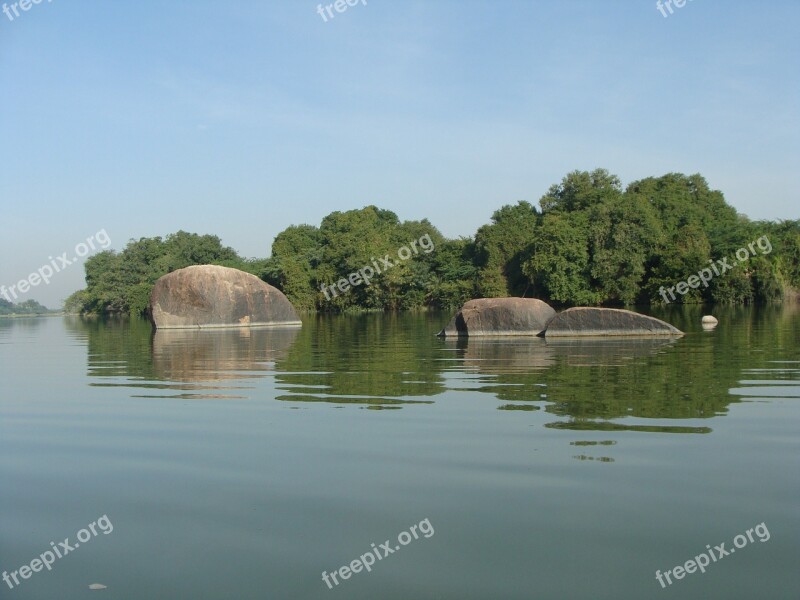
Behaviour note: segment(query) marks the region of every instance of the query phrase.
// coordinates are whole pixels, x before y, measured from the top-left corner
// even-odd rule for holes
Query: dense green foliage
[[[16,304],[2,298],[0,298],[0,316],[8,316],[12,315],[16,316],[21,315],[40,315],[55,312],[51,310],[34,300],[29,300]]]
[[[198,235],[180,231],[163,239],[159,237],[131,240],[122,252],[104,251],[90,257],[85,264],[87,288],[71,295],[65,302],[65,309],[69,312],[79,311],[86,313],[123,313],[142,314],[147,308],[152,287],[157,279],[167,273],[188,266],[200,264],[215,264],[233,267],[256,274],[263,268],[263,261],[248,261],[239,257],[233,249],[222,246],[219,238],[212,235]]]
[[[105,251],[90,258],[86,264],[87,289],[74,293],[66,307],[87,312],[144,312],[153,282],[167,272],[194,264],[223,264],[251,272],[282,290],[299,309],[330,311],[403,309],[456,306],[473,297],[534,296],[559,305],[624,305],[672,302],[748,303],[780,299],[787,291],[800,288],[800,221],[754,222],[739,214],[699,175],[672,174],[635,181],[624,188],[617,177],[600,168],[592,172],[571,172],[540,199],[538,208],[524,201],[495,210],[490,223],[479,228],[473,239],[446,240],[428,220],[401,222],[394,213],[373,206],[330,214],[318,225],[292,225],[276,236],[268,260],[244,260],[214,236],[180,232],[166,237],[132,240],[122,252]],[[336,283],[380,264],[385,257],[393,266],[371,276],[369,286],[358,278],[343,292]],[[692,275],[728,259],[736,266],[708,278],[707,285],[692,285]],[[688,279],[684,294],[667,290]],[[749,248],[747,257],[736,264],[736,250]],[[401,248],[415,250],[399,257]]]
[[[494,251],[498,284],[485,295],[504,295],[503,281],[508,291],[517,296],[522,284],[530,284],[526,294],[564,305],[622,305],[673,302],[684,303],[699,302],[738,303],[775,300],[799,283],[798,245],[800,241],[800,221],[774,222],[751,222],[726,203],[721,192],[710,190],[702,176],[674,174],[633,182],[624,190],[616,177],[603,170],[570,173],[543,196],[533,225],[498,217],[510,207],[495,213],[494,223],[480,230],[485,237],[529,240],[525,246]],[[746,259],[695,287],[690,286],[685,295],[667,290],[724,258],[735,264],[735,253],[742,248],[748,249]],[[519,203],[519,211],[530,212],[528,203]],[[519,256],[522,260],[522,271],[527,281],[519,277]]]
[[[363,209],[332,213],[324,218],[319,228],[307,225],[289,227],[276,237],[263,276],[266,281],[282,289],[298,308],[342,311],[350,309],[408,309],[443,303],[457,303],[473,296],[474,268],[468,254],[468,242],[446,240],[436,228],[426,220],[400,222],[395,213],[372,206]],[[381,260],[387,256],[393,265],[380,274],[376,273],[368,285],[361,284],[351,287],[347,293],[328,291],[327,295],[320,290],[365,268],[381,268]],[[426,249],[417,244],[417,252],[404,260],[398,257],[399,248],[409,248],[424,237]]]

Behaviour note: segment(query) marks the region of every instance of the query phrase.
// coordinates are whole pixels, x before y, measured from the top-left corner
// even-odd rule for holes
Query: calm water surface
[[[450,315],[420,314],[306,317],[301,331],[158,332],[142,321],[84,321],[76,318],[0,319],[0,570],[15,571],[92,522],[107,514],[114,531],[98,535],[12,589],[0,581],[0,598],[23,599],[380,599],[800,598],[800,313],[797,307],[716,309],[721,324],[712,333],[701,330],[699,308],[656,313],[688,333],[674,341],[618,340],[551,343],[540,339],[445,341],[434,336]],[[362,555],[427,518],[434,533],[415,540],[330,590],[321,578]],[[732,549],[734,537],[763,522],[771,534],[662,589],[654,577],[723,542]],[[88,591],[91,582],[107,585],[104,591]]]

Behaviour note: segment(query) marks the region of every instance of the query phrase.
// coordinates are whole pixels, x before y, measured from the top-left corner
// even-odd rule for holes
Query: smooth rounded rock
[[[556,311],[546,303],[538,299],[509,297],[511,298],[492,298],[476,299],[467,301],[438,335],[440,336],[535,336],[541,334]]]
[[[716,325],[719,321],[714,317],[710,315],[705,315],[707,316],[703,316],[701,321],[703,324],[710,325]]]
[[[237,269],[214,265],[199,265],[177,270],[162,277],[156,281],[150,297],[150,318],[157,329],[219,328],[226,327],[298,326],[301,322],[294,307],[282,292],[253,275]]]
[[[546,338],[557,337],[604,336],[618,336],[622,335],[639,336],[649,336],[653,335],[668,336],[682,336],[683,332],[671,325],[659,319],[627,310],[620,309],[585,307],[574,307],[559,313],[550,321],[544,334]]]

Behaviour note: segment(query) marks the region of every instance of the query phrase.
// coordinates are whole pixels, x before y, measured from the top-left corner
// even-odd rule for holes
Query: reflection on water
[[[498,410],[515,410],[530,411],[539,410],[541,407],[531,404],[504,404],[497,407]]]
[[[565,422],[562,421],[544,424],[546,428],[581,431],[625,431],[648,432],[671,433],[710,433],[712,430],[708,427],[673,426],[661,425],[643,425],[616,423],[605,421],[584,421],[576,419],[571,421]]]
[[[738,382],[740,387],[736,387],[729,390],[732,395],[750,398],[800,398],[800,386],[798,382],[800,378],[800,360],[794,361],[773,361],[767,363],[775,366],[769,368],[753,369],[746,369],[741,372],[743,376],[755,377],[755,379],[743,379]]]
[[[275,329],[242,328],[233,330],[160,330],[155,332],[152,339],[152,355],[155,374],[160,379],[171,381],[219,381],[241,378],[246,372],[248,376],[256,376],[258,371],[272,371],[276,361],[285,354],[297,337],[298,329]]]
[[[549,339],[537,337],[460,338],[444,338],[445,348],[455,351],[455,355],[462,359],[460,366],[472,368],[482,373],[513,374],[548,369],[558,362],[577,367],[622,365],[639,357],[652,355],[678,343],[678,338],[633,337],[585,338],[557,338]]]
[[[503,338],[487,338],[449,337],[442,339],[443,346],[459,359],[456,368],[472,370],[487,374],[527,373],[552,367],[554,363],[554,354],[551,348],[542,337],[520,338],[515,336]]]
[[[572,457],[576,459],[583,461],[595,461],[603,463],[611,463],[615,462],[613,458],[609,457],[594,457],[585,455],[576,455]]]
[[[638,358],[652,356],[670,349],[678,344],[680,338],[629,337],[611,337],[607,338],[554,338],[546,341],[548,347],[553,354],[562,357],[567,365],[577,367],[600,366],[621,366]]]
[[[36,316],[32,317],[0,317],[0,342],[7,340],[13,329],[31,331],[41,327],[50,319],[60,317],[53,317]]]
[[[682,433],[709,433],[711,426],[686,420],[706,420],[726,413],[730,404],[747,397],[798,397],[798,362],[775,362],[775,356],[741,364],[742,349],[778,344],[795,351],[797,322],[792,308],[743,309],[739,307],[716,311],[721,325],[712,332],[702,332],[700,307],[683,307],[679,313],[673,308],[655,316],[666,318],[688,333],[683,339],[626,338],[590,339],[495,338],[437,338],[433,335],[444,315],[428,313],[306,317],[304,328],[284,330],[152,331],[147,322],[122,320],[102,321],[65,320],[72,335],[88,344],[88,375],[102,379],[93,385],[128,387],[134,397],[167,397],[187,399],[266,397],[259,379],[269,379],[269,397],[295,408],[311,404],[397,409],[407,405],[431,404],[444,394],[477,392],[497,401],[496,409],[522,413],[542,410],[559,419],[544,424],[547,428],[578,431],[624,431]]]
[[[277,364],[276,387],[283,392],[275,396],[276,400],[294,403],[330,403],[340,406],[359,406],[369,408],[398,408],[406,404],[428,404],[433,401],[428,398],[445,392],[444,380],[435,364],[437,354],[429,329],[432,323],[420,315],[378,314],[327,316],[320,315],[306,319],[297,341],[285,359]]]
[[[0,568],[25,564],[57,535],[66,536],[95,516],[108,512],[115,525],[115,535],[80,550],[80,562],[65,561],[52,573],[41,573],[13,593],[19,598],[80,598],[91,580],[103,582],[115,598],[332,598],[319,576],[426,516],[436,525],[436,536],[344,584],[346,598],[595,598],[601,582],[621,600],[662,595],[653,573],[763,520],[775,534],[769,544],[713,565],[715,571],[679,582],[681,599],[763,597],[763,580],[770,583],[769,598],[796,598],[797,517],[800,398],[800,318],[793,307],[714,309],[720,325],[708,333],[701,328],[702,307],[671,307],[657,315],[687,332],[678,340],[442,340],[434,335],[451,315],[427,313],[305,317],[303,329],[152,332],[149,322],[137,320],[30,319],[0,320],[0,507]]]

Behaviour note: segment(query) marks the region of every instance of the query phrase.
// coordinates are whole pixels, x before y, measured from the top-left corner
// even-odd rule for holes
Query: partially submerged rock
[[[438,335],[443,336],[535,336],[541,333],[555,314],[555,310],[543,301],[531,298],[486,298],[467,301],[446,326]]]
[[[669,324],[656,318],[626,310],[605,308],[574,307],[557,314],[549,323],[544,333],[545,337],[606,336],[617,336],[621,335],[642,336],[658,335],[663,336],[680,336],[684,333]]]
[[[301,322],[293,306],[282,292],[251,274],[236,269],[213,265],[199,265],[177,270],[162,277],[155,283],[150,300],[150,316],[156,329],[212,328],[229,327],[284,326],[299,326]]]

